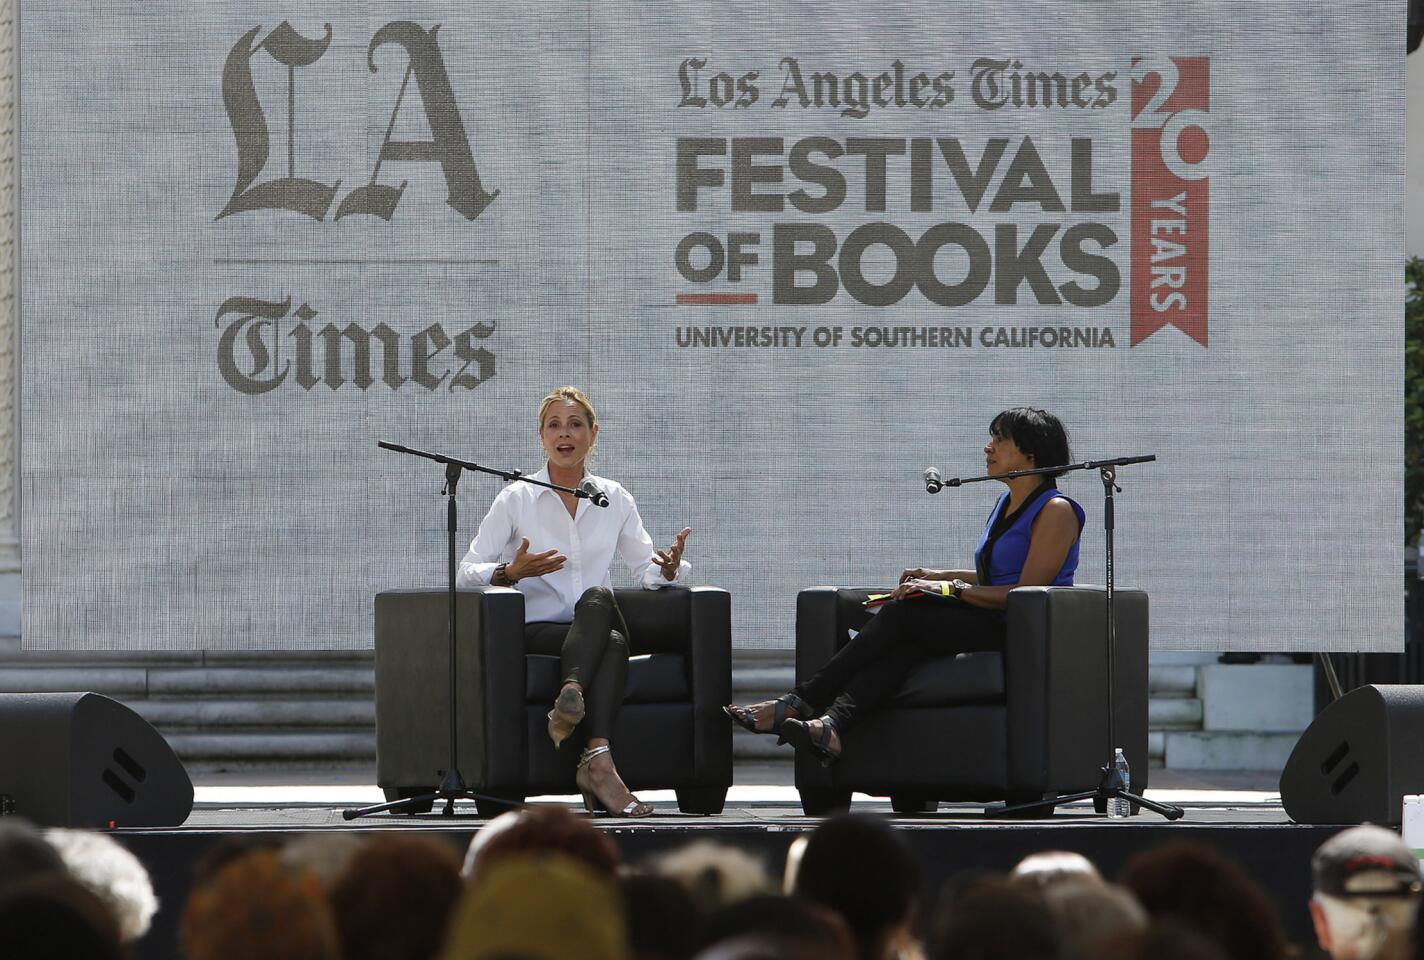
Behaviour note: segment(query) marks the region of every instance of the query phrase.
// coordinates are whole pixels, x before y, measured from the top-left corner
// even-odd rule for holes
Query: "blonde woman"
[[[652,806],[638,801],[621,779],[612,758],[610,738],[623,699],[630,637],[610,586],[610,568],[616,552],[642,589],[657,589],[686,580],[691,567],[682,557],[690,528],[683,528],[666,550],[655,550],[631,494],[615,481],[589,474],[586,466],[600,430],[590,398],[574,387],[560,387],[544,397],[538,411],[538,435],[548,463],[532,478],[572,488],[589,478],[609,499],[607,509],[545,487],[515,482],[497,495],[458,571],[457,586],[488,584],[518,588],[525,596],[525,649],[531,653],[561,656],[562,687],[548,716],[548,733],[556,748],[583,723],[588,745],[579,758],[576,782],[591,813],[597,801],[614,816],[639,817],[652,813]]]

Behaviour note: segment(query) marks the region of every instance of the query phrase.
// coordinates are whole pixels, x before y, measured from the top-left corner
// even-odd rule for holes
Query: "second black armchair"
[[[853,791],[889,797],[896,812],[932,811],[939,801],[1034,800],[1097,787],[1100,767],[1111,759],[1107,737],[1107,706],[1114,705],[1117,739],[1131,766],[1133,792],[1141,793],[1147,786],[1147,696],[1148,596],[1140,590],[1115,590],[1114,690],[1107,689],[1106,592],[1097,586],[1024,587],[1009,592],[1004,650],[948,655],[917,664],[889,705],[867,716],[846,734],[842,759],[825,768],[805,754],[797,754],[795,780],[807,815],[820,815],[847,808]],[[798,681],[811,677],[870,617],[861,604],[872,590],[817,587],[799,593],[797,611],[796,674]]]

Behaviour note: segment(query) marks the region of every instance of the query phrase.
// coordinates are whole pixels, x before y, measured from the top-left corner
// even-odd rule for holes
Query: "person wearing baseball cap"
[[[1418,859],[1397,833],[1379,826],[1365,825],[1346,829],[1321,845],[1312,859],[1315,892],[1309,905],[1319,946],[1335,960],[1372,960],[1393,932],[1412,926],[1420,898],[1421,874]]]

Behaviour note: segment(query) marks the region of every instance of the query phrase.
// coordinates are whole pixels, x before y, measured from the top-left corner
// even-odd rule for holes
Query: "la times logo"
[[[377,29],[364,55],[370,74],[379,73],[377,52],[390,45],[405,53],[405,71],[367,181],[345,189],[342,181],[317,171],[331,160],[316,143],[317,164],[298,163],[298,145],[309,147],[297,119],[324,108],[311,92],[319,83],[298,84],[299,73],[319,72],[332,48],[333,32],[329,22],[318,37],[305,36],[285,21],[264,35],[261,25],[248,30],[232,47],[222,68],[223,103],[236,146],[237,171],[231,195],[213,219],[296,216],[334,225],[342,220],[367,218],[388,223],[394,219],[411,181],[381,182],[382,171],[414,169],[444,186],[445,204],[459,220],[473,224],[500,195],[483,184],[438,38],[439,25],[427,28],[411,21],[393,21]],[[495,376],[495,356],[482,343],[494,334],[496,321],[480,321],[450,335],[439,322],[405,334],[382,320],[366,327],[356,322],[315,324],[319,311],[303,301],[294,311],[290,295],[280,301],[238,294],[222,302],[213,321],[218,329],[217,366],[225,382],[239,393],[259,396],[288,383],[309,392],[319,386],[335,391],[349,385],[363,391],[378,383],[395,391],[409,384],[425,389],[471,390]],[[275,147],[267,111],[258,93],[258,76],[274,70],[285,74],[285,125]],[[430,137],[424,140],[402,140],[394,134],[403,109],[421,109]],[[398,262],[420,268],[420,259]],[[380,350],[379,368],[372,348]]]

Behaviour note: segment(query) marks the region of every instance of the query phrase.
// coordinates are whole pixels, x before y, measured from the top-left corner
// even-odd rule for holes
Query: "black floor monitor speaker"
[[[40,693],[36,694],[0,694],[0,801],[8,811],[42,825],[98,828],[178,825],[185,821],[192,809],[193,787],[185,769],[164,738],[143,718],[118,702],[95,693]]]
[[[1301,736],[1281,774],[1280,787],[1284,809],[1293,821],[1309,824],[1399,824],[1402,818],[1402,796],[1424,793],[1424,685],[1369,685],[1355,689],[1326,707]]]

